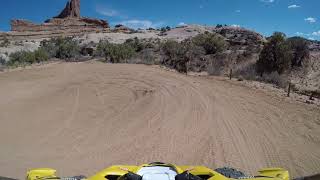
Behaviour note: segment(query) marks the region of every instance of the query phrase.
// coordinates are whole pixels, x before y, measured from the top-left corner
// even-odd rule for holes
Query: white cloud
[[[202,9],[205,7],[202,5],[200,5],[199,8]]]
[[[311,37],[307,39],[314,41],[315,39],[316,38],[311,38]]]
[[[239,29],[240,25],[234,24],[233,24],[230,26],[234,27],[238,27]]]
[[[157,28],[165,24],[162,22],[158,22],[154,23],[151,21],[147,20],[143,20],[131,19],[133,20],[128,20],[117,23],[115,24],[121,24],[126,26],[130,28],[136,29],[140,28],[142,29],[146,29],[151,27],[152,28]]]
[[[295,34],[298,36],[305,36],[307,34],[300,32],[296,32]]]
[[[309,22],[310,23],[314,23],[318,20],[317,19],[312,17],[307,17],[309,18],[305,18],[304,20]]]
[[[266,3],[272,3],[276,0],[259,0]]]
[[[111,17],[115,16],[119,16],[120,15],[118,11],[108,8],[100,6],[96,6],[96,12],[102,15]]]
[[[308,33],[296,32],[295,35],[307,38],[307,39],[312,40],[318,39],[320,36],[320,29],[319,31],[311,32],[313,33]]]
[[[315,36],[320,36],[320,29],[319,31],[313,32],[312,35]]]
[[[291,9],[300,8],[301,6],[294,4],[293,5],[289,5],[288,8]]]
[[[312,36],[312,33],[308,33],[296,32],[295,34],[298,36],[307,37]]]
[[[177,26],[186,26],[187,24],[183,22],[181,22],[177,24],[179,25]]]
[[[241,10],[237,10],[234,12],[239,13],[241,12]]]

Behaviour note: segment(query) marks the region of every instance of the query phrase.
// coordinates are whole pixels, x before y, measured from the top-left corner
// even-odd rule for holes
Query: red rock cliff
[[[69,0],[66,5],[66,6],[59,15],[54,18],[68,18],[66,17],[80,18],[80,0]]]
[[[47,32],[58,33],[55,31],[64,31],[85,32],[89,32],[109,28],[109,25],[107,21],[93,18],[80,17],[80,0],[68,0],[66,6],[59,15],[51,19],[45,21],[45,23],[40,24],[36,24],[26,20],[11,20],[11,30],[18,32],[43,32],[43,31]]]

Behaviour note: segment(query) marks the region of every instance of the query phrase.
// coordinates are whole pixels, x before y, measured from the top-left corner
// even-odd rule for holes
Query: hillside
[[[252,79],[254,67],[259,57],[260,52],[263,48],[263,44],[267,40],[262,35],[253,31],[242,28],[229,26],[220,27],[216,27],[196,25],[186,25],[163,32],[159,30],[129,30],[129,32],[119,32],[117,28],[108,30],[108,32],[99,32],[80,34],[74,37],[81,42],[81,46],[86,46],[95,47],[102,40],[106,40],[112,43],[123,43],[127,40],[137,38],[142,41],[154,43],[160,41],[172,40],[181,41],[188,39],[207,32],[216,33],[222,35],[228,43],[228,48],[223,52],[214,56],[203,56],[200,58],[192,60],[189,70],[195,72],[207,72],[214,75],[227,75],[231,68],[236,76]],[[292,83],[295,84],[296,90],[307,93],[319,89],[320,83],[320,72],[319,68],[320,64],[320,46],[318,41],[310,41],[309,49],[310,55],[301,68],[296,68],[290,73],[289,78]],[[2,33],[2,38],[9,39],[10,45],[0,48],[0,56],[7,60],[10,53],[22,50],[33,51],[39,47],[40,43],[43,39],[51,38],[53,36],[60,36],[59,34],[41,35],[30,32],[11,32],[7,33]],[[153,58],[158,59],[157,61],[162,61],[162,55],[152,50]],[[17,34],[29,34],[26,36]],[[214,62],[212,65],[210,62]]]

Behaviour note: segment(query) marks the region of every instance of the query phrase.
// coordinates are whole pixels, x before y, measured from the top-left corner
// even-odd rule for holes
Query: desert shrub
[[[260,54],[259,59],[257,62],[257,71],[262,77],[263,73],[270,73],[275,71],[281,74],[290,68],[292,56],[292,52],[290,47],[288,43],[286,42],[286,38],[285,34],[279,32],[275,32],[269,39],[267,43],[265,45]]]
[[[206,54],[214,54],[220,52],[222,52],[226,47],[226,42],[222,36],[214,33],[203,33],[205,34],[200,34],[193,38],[192,40],[194,44],[201,47],[205,49]]]
[[[274,72],[262,74],[264,75],[258,79],[257,80],[273,84],[277,85],[278,87],[285,88],[288,82],[288,78],[284,75],[280,75],[278,72],[274,71]]]
[[[158,64],[160,63],[159,56],[158,57],[154,51],[154,49],[144,49],[138,54],[140,55],[136,57],[139,59],[139,62],[135,62],[137,63],[149,65]]]
[[[10,44],[10,40],[9,42],[8,38],[5,37],[0,44],[0,47],[8,47]]]
[[[119,24],[118,24],[114,26],[116,27],[114,28],[118,28],[123,26],[125,25]]]
[[[4,38],[0,44],[0,47],[7,47],[11,44],[8,38],[6,37],[4,37]]]
[[[161,27],[163,28],[160,28],[161,33],[162,33],[166,32],[166,28],[165,27]]]
[[[184,41],[180,43],[172,40],[169,40],[161,44],[161,50],[165,57],[162,63],[167,66],[175,69],[179,72],[183,73],[187,73],[188,69],[187,65],[189,61],[193,59],[196,55],[195,51],[192,51],[194,44],[190,41]]]
[[[6,60],[1,56],[0,57],[0,66],[2,66],[6,64]]]
[[[95,52],[94,53],[95,56],[101,57],[105,56],[105,52],[109,43],[107,40],[100,40],[97,46],[97,48]]]
[[[136,37],[132,39],[127,39],[124,44],[130,46],[137,52],[139,52],[143,50],[144,49],[144,45],[141,41],[140,43],[140,40]]]
[[[46,51],[49,57],[54,57],[62,59],[67,59],[74,58],[80,55],[80,47],[78,42],[72,38],[71,37],[61,38],[63,37],[59,37],[57,38],[53,38],[49,40],[45,40],[41,42],[41,47],[42,47],[44,51]]]
[[[80,52],[80,48],[77,41],[76,41],[71,38],[58,38],[56,43],[56,47],[57,45],[58,47],[56,54],[56,57],[62,59],[68,59],[73,58],[79,56]]]
[[[47,61],[49,59],[49,55],[48,54],[45,50],[46,49],[40,48],[38,50],[34,51],[35,61],[38,63],[43,61]]]
[[[176,56],[180,54],[177,53],[181,52],[179,50],[181,49],[180,46],[179,42],[171,40],[169,40],[167,41],[162,44],[161,45],[161,49],[163,50],[164,54],[165,55],[169,58],[172,59]]]
[[[301,67],[304,60],[308,58],[310,53],[309,50],[308,45],[309,47],[309,43],[306,39],[299,37],[292,37],[287,40],[289,44],[289,45],[293,52],[293,56],[291,61],[291,65],[292,67],[296,66]]]
[[[242,77],[243,79],[252,80],[256,80],[257,76],[256,71],[256,64],[254,63],[255,64],[250,64],[243,67],[239,67],[239,68],[233,71],[233,75],[237,77]]]
[[[55,39],[51,39],[49,40],[44,40],[40,42],[40,48],[41,48],[47,53],[50,58],[56,57],[57,51],[58,51],[58,47],[56,46]]]
[[[220,56],[215,56],[217,57],[211,57],[208,63],[207,69],[207,73],[210,75],[215,75],[217,76],[222,74],[225,64],[225,63],[224,59],[219,57]]]
[[[141,58],[143,63],[148,65],[155,64],[155,60],[156,56],[155,58],[154,53],[152,50],[148,49],[144,50],[142,54],[142,58]]]
[[[218,24],[217,23],[216,28],[222,28],[224,26],[222,24]]]
[[[16,66],[25,65],[42,62],[42,61],[46,61],[50,58],[49,57],[47,53],[44,49],[40,48],[39,49],[33,52],[27,51],[20,51],[10,54],[9,59],[9,60],[6,64],[10,66]]]
[[[122,63],[127,62],[129,58],[132,58],[135,54],[135,49],[129,45],[125,44],[109,44],[106,46],[105,53],[105,57],[108,62],[108,60],[112,63]]]
[[[162,27],[159,29],[161,33],[164,33],[171,30],[171,27],[169,26],[165,26],[167,27]]]
[[[16,46],[23,46],[23,42],[21,41],[15,41],[13,44]]]
[[[31,64],[35,62],[35,54],[33,52],[25,51],[20,51],[10,54],[9,59],[10,60],[6,63],[10,66],[17,66],[22,65]]]

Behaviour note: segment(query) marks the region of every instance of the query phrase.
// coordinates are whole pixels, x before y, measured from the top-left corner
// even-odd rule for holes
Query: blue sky
[[[271,34],[275,31],[280,31],[285,33],[289,36],[301,35],[307,38],[320,40],[320,0],[81,0],[81,12],[82,16],[94,17],[108,20],[111,25],[121,23],[133,27],[148,27],[175,26],[179,24],[194,24],[213,25],[220,24],[237,25],[254,30],[267,36]],[[39,23],[59,13],[64,6],[67,0],[1,0],[0,15],[0,30],[5,31],[10,30],[10,19],[16,18],[27,19]]]

